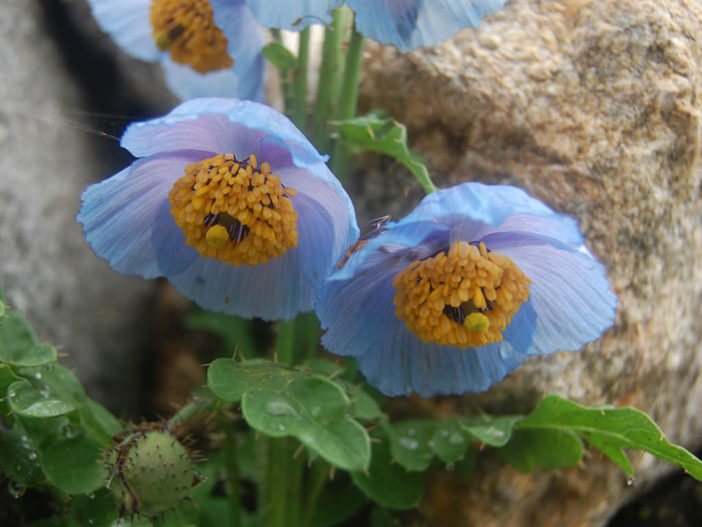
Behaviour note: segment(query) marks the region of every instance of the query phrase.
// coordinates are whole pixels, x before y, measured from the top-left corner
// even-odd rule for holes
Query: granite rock
[[[702,231],[700,199],[700,122],[702,78],[702,3],[696,0],[598,2],[593,0],[512,0],[499,15],[485,19],[478,30],[461,32],[443,45],[402,55],[392,48],[368,45],[361,105],[384,108],[408,127],[412,147],[423,156],[440,187],[468,180],[519,185],[561,212],[575,216],[593,253],[605,263],[619,303],[615,326],[581,352],[533,358],[485,394],[420,403],[426,413],[449,415],[482,409],[495,412],[528,411],[544,393],[557,393],[587,404],[633,405],[652,415],[671,440],[693,449],[702,444],[700,365],[702,269]],[[431,525],[482,525],[593,527],[604,523],[618,506],[635,494],[619,469],[593,452],[582,465],[563,471],[521,475],[486,455],[475,476],[459,481],[450,474],[434,474],[421,510]],[[648,456],[635,453],[631,456],[639,489],[670,468]],[[399,190],[395,187],[374,201],[381,203]],[[407,211],[414,203],[413,196],[403,202]],[[383,214],[383,210],[369,210],[368,216]]]
[[[41,340],[57,346],[64,364],[75,369],[90,395],[122,414],[135,414],[143,396],[146,313],[154,283],[117,274],[90,250],[75,219],[80,205],[80,196],[85,186],[109,175],[119,167],[105,152],[118,150],[115,138],[105,139],[102,133],[82,121],[86,93],[75,82],[55,41],[50,36],[41,1],[10,0],[0,3],[0,180],[0,281],[9,303],[33,324]],[[77,55],[74,64],[82,59]]]

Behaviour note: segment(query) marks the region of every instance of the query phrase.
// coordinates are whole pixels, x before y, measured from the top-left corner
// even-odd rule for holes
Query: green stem
[[[325,29],[325,37],[322,52],[322,62],[320,67],[315,110],[313,116],[313,138],[316,146],[323,153],[328,152],[331,143],[328,131],[328,121],[338,103],[342,79],[342,73],[344,66],[344,42],[348,37],[353,17],[352,11],[345,7],[334,9],[332,25]]]
[[[360,76],[363,55],[364,37],[354,28],[349,42],[340,103],[335,117],[339,121],[356,117]],[[348,173],[348,168],[351,154],[338,138],[335,142],[331,165],[333,174],[343,183]]]
[[[309,50],[310,36],[310,28],[308,27],[299,33],[299,38],[297,64],[294,81],[293,121],[304,133],[307,128],[307,97],[308,75]]]
[[[229,486],[229,503],[231,519],[229,525],[233,527],[239,527],[241,524],[241,495],[240,491],[238,463],[236,458],[237,446],[236,438],[233,432],[231,423],[227,420],[220,416],[220,428],[225,430],[224,446],[225,464]]]
[[[296,519],[291,516],[291,504],[288,497],[291,492],[290,486],[292,486],[296,478],[291,478],[292,458],[289,445],[290,438],[278,438],[268,437],[267,472],[267,502],[265,512],[265,527],[285,527],[297,524]]]
[[[209,397],[193,396],[188,403],[169,419],[169,423],[186,422],[191,419],[204,408],[208,406],[212,403],[212,399]]]
[[[295,364],[296,352],[295,339],[296,341],[296,320],[283,322],[278,323],[278,328],[276,349],[278,362],[285,365],[291,366]]]
[[[317,502],[328,479],[329,473],[329,468],[328,464],[320,460],[316,460],[311,467],[308,476],[302,511],[301,524],[302,527],[310,527]]]

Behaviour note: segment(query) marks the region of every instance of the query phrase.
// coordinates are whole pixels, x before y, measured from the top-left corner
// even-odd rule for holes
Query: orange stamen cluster
[[[478,246],[462,241],[453,243],[447,251],[425,259],[416,261],[395,276],[393,282],[396,292],[394,300],[396,316],[405,321],[407,328],[424,341],[464,348],[481,346],[502,340],[502,332],[523,303],[528,299],[530,280],[510,259],[487,249],[482,242]]]
[[[280,256],[298,244],[297,215],[290,198],[297,194],[296,190],[283,185],[280,176],[270,172],[270,165],[265,162],[259,166],[254,154],[240,163],[233,154],[222,154],[185,166],[185,175],[176,181],[169,193],[172,214],[185,235],[187,244],[194,247],[203,257],[211,257],[231,265],[258,265]]]
[[[234,62],[227,52],[228,40],[220,28],[215,25],[213,10],[208,0],[153,0],[150,9],[150,20],[156,45],[163,51],[170,51],[172,60],[177,63],[191,66],[196,71],[202,74],[232,67]]]

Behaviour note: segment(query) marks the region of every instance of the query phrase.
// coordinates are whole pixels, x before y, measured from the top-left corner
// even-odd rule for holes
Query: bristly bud
[[[191,488],[200,483],[201,478],[194,469],[194,460],[185,440],[183,431],[168,423],[144,423],[113,437],[117,444],[106,452],[105,460],[111,473],[106,485],[111,490],[122,516],[136,513],[148,517],[153,517],[172,509],[181,502],[188,498]]]

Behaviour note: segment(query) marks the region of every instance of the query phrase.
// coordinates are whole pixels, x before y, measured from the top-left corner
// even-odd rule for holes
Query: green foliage
[[[356,486],[369,498],[384,507],[395,509],[408,509],[418,505],[423,493],[423,478],[421,474],[416,472],[408,472],[405,468],[394,462],[391,452],[390,440],[383,432],[378,432],[374,437],[372,460],[370,466],[366,472],[352,472],[351,477]]]
[[[320,375],[287,367],[264,360],[252,360],[241,362],[225,359],[218,359],[212,363],[208,371],[208,383],[211,390],[221,399],[231,402],[241,402],[243,416],[252,427],[273,437],[292,435],[331,464],[346,470],[362,470],[368,466],[370,459],[369,438],[364,428],[355,420],[347,415],[351,412],[352,404],[343,388],[334,382]]]
[[[338,130],[340,137],[346,145],[356,152],[371,151],[387,155],[391,157],[407,167],[427,193],[435,191],[435,187],[431,181],[428,171],[418,155],[410,151],[407,142],[407,134],[406,127],[393,119],[385,111],[375,110],[365,115],[338,122]]]
[[[297,58],[290,50],[283,45],[277,42],[271,42],[264,47],[263,52],[264,57],[279,69],[284,70],[295,68],[297,65]]]

